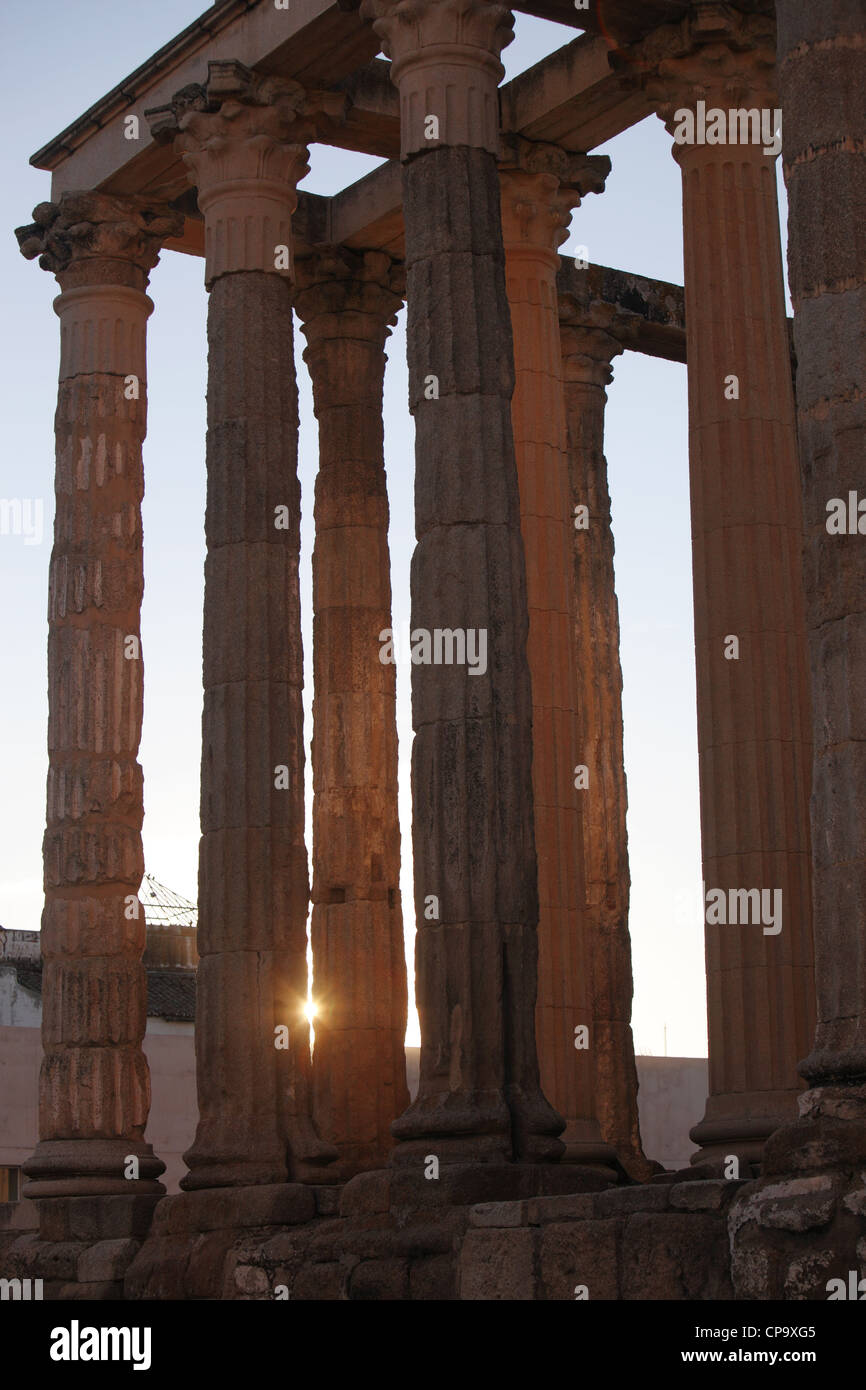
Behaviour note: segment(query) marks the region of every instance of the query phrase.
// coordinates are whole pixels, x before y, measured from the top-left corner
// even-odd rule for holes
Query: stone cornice
[[[391,78],[400,91],[401,119],[401,158],[441,145],[481,147],[495,154],[498,150],[499,122],[498,86],[504,72],[500,59],[501,50],[514,38],[512,12],[505,6],[481,0],[361,0],[360,17],[371,22],[385,52],[391,59]],[[429,117],[438,122],[438,135],[431,134]]]

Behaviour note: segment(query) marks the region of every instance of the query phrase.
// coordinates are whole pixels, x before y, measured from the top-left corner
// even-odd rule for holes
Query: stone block
[[[529,1225],[542,1225],[555,1222],[588,1220],[596,1215],[596,1195],[577,1193],[542,1197],[530,1199],[526,1204],[526,1219]]]
[[[131,1263],[141,1244],[138,1240],[129,1238],[123,1239],[102,1241],[86,1249],[78,1259],[77,1270],[77,1277],[80,1283],[107,1281],[120,1281]]]
[[[47,1242],[37,1239],[25,1247],[20,1241],[13,1248],[16,1265],[16,1273],[20,1272],[26,1277],[68,1281],[76,1281],[78,1260],[87,1248],[82,1242]]]
[[[68,1283],[55,1286],[51,1295],[47,1293],[48,1286],[45,1287],[45,1296],[55,1300],[66,1302],[71,1301],[123,1301],[123,1282],[118,1280],[106,1280],[86,1283]]]
[[[190,1297],[191,1290],[187,1275],[187,1267],[193,1257],[188,1236],[181,1234],[176,1236],[152,1237],[146,1241],[128,1269],[123,1281],[124,1297],[128,1301],[151,1300],[177,1300]],[[219,1290],[211,1297],[219,1297]]]
[[[518,1227],[526,1224],[526,1202],[517,1202],[495,1202],[479,1204],[471,1208],[469,1215],[470,1225],[474,1227]]]
[[[317,1215],[322,1216],[335,1216],[339,1214],[342,1190],[342,1185],[329,1186],[321,1185],[313,1188]]]
[[[485,1230],[475,1229],[468,1232],[463,1243],[459,1263],[459,1287],[461,1300],[510,1301],[532,1301],[537,1295],[534,1273],[534,1250],[535,1234],[532,1230],[495,1229]]]
[[[262,1298],[271,1296],[271,1284],[267,1274],[263,1269],[252,1265],[238,1265],[234,1270],[233,1284],[236,1290],[242,1295],[252,1298]]]
[[[457,1266],[455,1257],[446,1255],[438,1255],[411,1262],[409,1270],[409,1298],[419,1301],[451,1301],[457,1298]]]
[[[826,1283],[834,1272],[833,1266],[838,1264],[838,1253],[832,1250],[815,1250],[807,1253],[791,1261],[785,1273],[783,1295],[784,1299],[818,1301],[825,1301],[827,1297]]]
[[[577,1286],[585,1286],[589,1300],[616,1300],[619,1296],[619,1265],[618,1246],[624,1221],[612,1219],[571,1221],[548,1224],[542,1229],[540,1250],[541,1298],[557,1301],[574,1301]]]
[[[409,1267],[406,1260],[398,1259],[366,1260],[357,1265],[352,1272],[349,1283],[349,1298],[353,1300],[375,1300],[392,1301],[409,1299]]]
[[[704,1211],[721,1210],[733,1197],[742,1184],[734,1180],[715,1179],[689,1183],[677,1184],[669,1189],[671,1207],[688,1211]]]
[[[599,1194],[594,1198],[595,1212],[599,1217],[622,1217],[635,1212],[665,1211],[669,1203],[669,1187],[659,1184],[618,1188]]]
[[[184,1193],[165,1199],[156,1216],[153,1234],[166,1235],[227,1229],[240,1229],[276,1225],[302,1224],[313,1219],[316,1213],[315,1199],[312,1187],[298,1183],[268,1184],[233,1189],[217,1188]]]
[[[728,1272],[729,1256],[727,1229],[723,1221],[707,1214],[666,1213],[638,1213],[628,1218],[622,1239],[622,1298],[628,1300],[730,1300],[732,1293]]]
[[[331,1301],[342,1300],[347,1297],[346,1290],[352,1266],[350,1262],[331,1261],[305,1265],[296,1276],[291,1293],[292,1299],[296,1301]]]
[[[388,1212],[390,1206],[392,1175],[389,1169],[357,1174],[342,1189],[339,1206],[340,1215],[344,1217],[368,1215]]]
[[[763,1228],[801,1232],[827,1225],[833,1216],[836,1204],[835,1184],[830,1176],[821,1175],[813,1177],[796,1178],[789,1181],[765,1185],[752,1196],[746,1209]]]

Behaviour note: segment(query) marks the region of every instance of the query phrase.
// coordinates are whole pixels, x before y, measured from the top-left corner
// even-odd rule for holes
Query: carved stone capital
[[[43,202],[33,210],[34,223],[15,229],[21,252],[27,259],[39,258],[40,267],[56,274],[64,290],[83,287],[117,285],[145,291],[149,273],[157,265],[163,242],[182,233],[183,216],[164,206],[154,205],[139,197],[117,197],[95,192],[63,193],[59,203]]]
[[[210,62],[207,84],[182,89],[168,106],[147,111],[154,139],[163,142],[173,141],[186,166],[190,181],[198,190],[198,204],[206,219],[206,282],[209,287],[218,276],[235,271],[267,271],[292,276],[291,216],[297,204],[297,183],[309,172],[307,143],[319,132],[321,123],[343,115],[346,99],[342,94],[309,92],[293,80],[257,76],[239,62]]]
[[[557,249],[567,238],[571,214],[586,193],[602,193],[610,166],[610,158],[571,153],[557,146],[528,141],[520,137],[507,137],[502,140],[500,152],[500,177],[503,238],[505,246],[511,250],[523,246],[545,251],[555,257]]]
[[[310,348],[324,341],[350,337],[383,344],[396,320],[405,292],[405,272],[402,264],[383,251],[354,251],[341,246],[327,246],[296,262],[294,303]]]
[[[360,17],[370,21],[385,53],[392,59],[391,76],[401,95],[401,158],[442,145],[475,147],[498,153],[499,120],[498,89],[504,70],[499,58],[502,50],[513,38],[513,15],[506,6],[479,0],[361,0]]]
[[[558,300],[563,379],[565,383],[591,384],[604,388],[613,380],[611,360],[637,341],[641,316],[594,297],[590,291],[585,294],[561,293]]]
[[[775,24],[772,17],[756,14],[745,14],[724,3],[699,4],[680,24],[663,26],[651,32],[645,39],[621,53],[612,53],[610,60],[626,84],[643,88],[670,133],[676,128],[675,112],[683,109],[693,111],[702,100],[707,107],[728,110],[732,108],[774,109],[777,105]]]

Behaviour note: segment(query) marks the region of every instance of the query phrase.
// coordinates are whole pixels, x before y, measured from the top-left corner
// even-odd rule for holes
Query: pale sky
[[[38,930],[42,905],[41,844],[45,815],[47,580],[53,519],[53,422],[59,354],[58,321],[51,308],[57,281],[21,257],[11,229],[30,220],[33,205],[50,197],[50,174],[29,168],[30,156],[207,7],[202,0],[156,0],[130,9],[111,0],[76,0],[75,6],[17,7],[0,18],[3,188],[6,232],[0,239],[0,282],[6,314],[0,382],[5,446],[0,457],[0,499],[28,500],[35,520],[42,505],[45,532],[37,545],[18,535],[0,535],[0,731],[5,789],[0,806],[0,927]],[[628,353],[615,360],[606,429],[621,624],[635,997],[634,1034],[639,1053],[707,1055],[697,762],[685,367]],[[142,628],[146,688],[141,760],[145,777],[144,847],[147,871],[194,901],[197,875],[205,477],[206,300],[202,260],[167,252],[152,277],[148,353],[149,424],[145,450],[145,593]],[[682,284],[681,180],[662,124],[653,116],[595,152],[610,154],[613,166],[604,195],[589,197],[574,216],[565,255],[584,243],[596,262]],[[413,432],[406,405],[405,310],[390,342],[384,401],[395,627],[409,619],[409,563],[413,546]],[[302,559],[308,762],[311,731],[311,575],[313,486],[317,464],[316,430],[299,329],[296,354],[301,405]],[[503,54],[507,80],[570,39],[575,31],[518,14],[515,41]],[[412,908],[409,773],[411,737],[408,673],[398,666],[404,914]],[[331,195],[380,161],[315,145],[305,189]],[[407,1041],[418,1041],[413,1016]]]

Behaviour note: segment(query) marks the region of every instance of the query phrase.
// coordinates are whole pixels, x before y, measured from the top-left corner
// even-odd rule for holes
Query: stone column
[[[797,1067],[814,1029],[809,813],[811,729],[801,558],[803,533],[773,157],[764,154],[766,134],[750,144],[727,122],[725,143],[697,143],[674,143],[674,155],[682,168],[699,747],[708,983],[710,1094],[704,1119],[692,1132],[700,1160],[732,1154],[759,1161],[765,1138],[797,1109]],[[684,114],[719,111],[776,108],[772,21],[707,4],[679,28],[658,30],[644,45],[645,83],[670,133],[689,134]],[[765,890],[767,910],[754,922],[743,890]],[[749,925],[731,925],[727,914],[739,889],[738,918],[749,912]]]
[[[403,268],[383,252],[354,253],[335,247],[298,262],[295,303],[308,344],[304,356],[310,371],[319,430],[320,461],[316,487],[313,569],[314,732],[313,739],[313,995],[316,1007],[313,1064],[314,1114],[319,1132],[336,1143],[341,1177],[385,1165],[392,1145],[390,1125],[408,1104],[405,1061],[407,986],[399,884],[400,854],[394,665],[380,661],[381,634],[392,625],[386,477],[384,467],[382,407],[386,339],[402,305]]]
[[[181,218],[140,201],[82,192],[35,208],[35,225],[17,231],[23,254],[56,273],[62,292],[53,305],[61,320],[60,386],[55,424],[57,445],[55,534],[49,581],[49,764],[44,855],[46,897],[41,939],[44,964],[39,1143],[27,1166],[27,1197],[161,1193],[163,1165],[143,1138],[150,1104],[149,1068],[141,1046],[146,1026],[145,917],[137,896],[144,870],[142,845],[143,779],[138,759],[144,682],[139,623],[143,581],[141,506],[143,491],[142,445],[146,424],[146,321],[154,306],[144,291],[164,240],[179,233]]]
[[[568,441],[569,488],[573,523],[571,533],[574,606],[574,637],[581,733],[581,759],[590,774],[582,814],[587,936],[590,944],[595,1112],[603,1135],[633,1177],[644,1179],[653,1171],[643,1153],[638,1119],[637,1079],[631,1023],[633,984],[628,918],[630,882],[626,825],[627,795],[623,750],[622,683],[619,618],[614,575],[614,546],[604,444],[605,389],[612,379],[611,362],[635,336],[637,316],[593,300],[571,295],[559,302],[563,385]]]
[[[862,10],[856,6],[801,7],[779,0],[779,81],[785,116],[783,152],[789,200],[789,274],[794,307],[800,459],[806,532],[805,571],[815,751],[812,802],[817,1028],[813,1046],[799,1070],[811,1087],[802,1104],[812,1162],[817,1156],[812,1137],[822,1132],[824,1158],[834,1148],[866,1159],[866,804],[866,722],[863,675],[866,646],[866,491],[863,466],[866,417],[863,383],[866,366],[866,230],[862,213],[866,175],[863,135],[866,124],[866,96],[862,76]],[[807,1134],[790,1130],[775,1159],[777,1168],[806,1159]]]
[[[576,766],[584,763],[576,683],[572,570],[572,510],[568,471],[556,286],[557,248],[566,238],[571,211],[587,191],[602,192],[610,163],[517,138],[503,143],[500,177],[507,288],[514,340],[515,376],[512,415],[526,569],[529,628],[527,651],[532,685],[533,791],[539,901],[539,952],[536,1033],[543,1090],[566,1120],[566,1159],[587,1162],[613,1160],[612,1152],[603,1144],[596,1115],[593,1076],[595,1033],[591,1016],[591,947],[587,926],[581,821],[586,790],[576,788]]]
[[[420,635],[413,667],[413,837],[417,923],[416,976],[422,1039],[419,1095],[394,1127],[397,1160],[415,1161],[432,1151],[443,1161],[556,1158],[563,1150],[556,1136],[564,1125],[540,1091],[534,1028],[537,946],[537,898],[531,779],[531,694],[526,656],[527,608],[510,404],[514,380],[497,174],[499,52],[511,38],[510,13],[502,6],[433,0],[411,8],[391,0],[364,0],[362,7],[392,60],[391,74],[400,91],[407,277],[410,404],[416,424],[416,547],[412,567],[412,629]],[[436,630],[446,664],[429,664]]]
[[[199,1122],[183,1184],[186,1189],[315,1179],[332,1151],[318,1141],[311,1118],[306,932],[309,892],[304,820],[303,671],[299,599],[300,491],[297,475],[298,416],[292,321],[292,213],[296,204],[296,183],[308,171],[306,142],[314,129],[304,117],[306,94],[294,83],[255,78],[237,63],[211,63],[207,88],[185,88],[166,113],[155,113],[154,135],[174,140],[195,186],[205,221],[209,345],[203,727],[196,1045]]]

